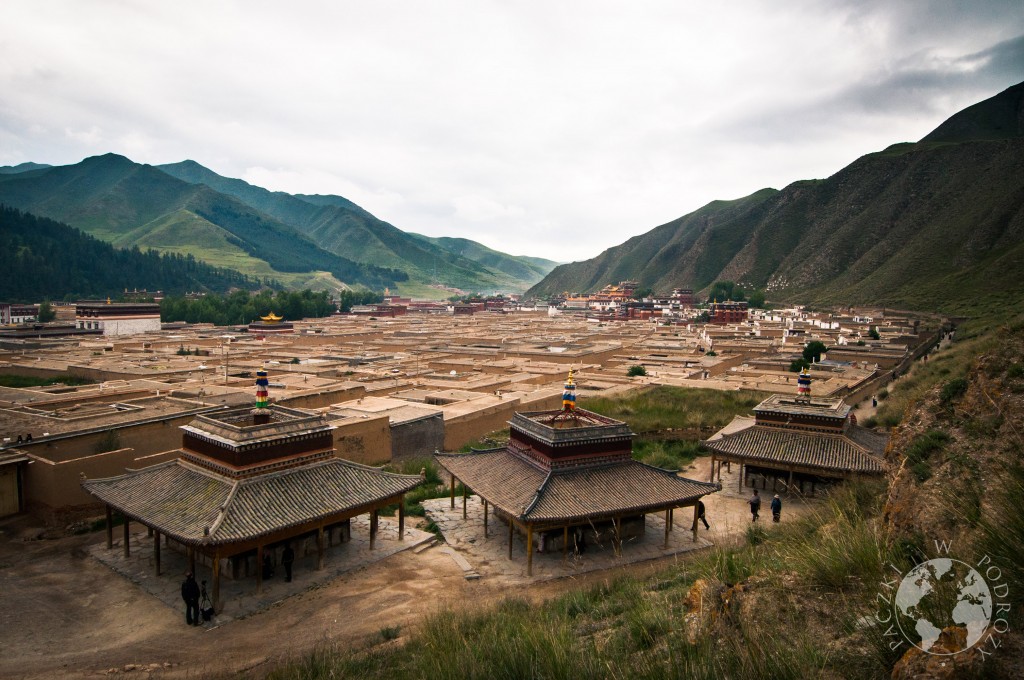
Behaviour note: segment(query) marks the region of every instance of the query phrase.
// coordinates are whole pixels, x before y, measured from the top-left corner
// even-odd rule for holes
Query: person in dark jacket
[[[186,577],[181,586],[181,596],[186,605],[186,621],[187,625],[200,625],[201,621],[199,608],[200,588],[191,572],[186,572]]]
[[[779,495],[776,494],[773,499],[771,503],[771,507],[773,518],[773,522],[779,523],[780,519],[782,506],[782,502]]]
[[[287,544],[282,553],[281,561],[285,571],[285,578],[286,582],[291,582],[292,578],[292,568],[295,558],[294,552],[290,544]]]
[[[706,530],[709,530],[709,525],[706,519],[706,509],[703,501],[698,500],[696,506],[696,518],[693,525],[693,530],[697,530],[697,521],[703,522]]]
[[[758,491],[756,488],[753,492],[753,496],[747,501],[750,506],[752,517],[752,522],[756,522],[759,517],[759,512],[761,504],[761,499]]]

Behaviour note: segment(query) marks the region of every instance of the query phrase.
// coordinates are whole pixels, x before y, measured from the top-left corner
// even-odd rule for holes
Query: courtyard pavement
[[[222,573],[220,591],[223,610],[203,626],[215,627],[275,606],[287,598],[321,586],[344,574],[364,568],[397,553],[435,540],[434,534],[406,527],[404,541],[399,541],[397,520],[381,517],[374,549],[369,550],[369,520],[366,515],[351,519],[351,541],[340,544],[336,543],[325,550],[324,569],[316,570],[317,553],[296,556],[291,583],[285,582],[282,568],[278,566],[276,574],[263,582],[263,593],[257,593],[255,574],[235,580]],[[93,557],[173,609],[180,611],[184,620],[184,604],[180,596],[180,587],[188,565],[184,553],[161,545],[161,576],[154,575],[153,541],[140,524],[139,531],[131,533],[131,553],[129,558],[124,558],[120,529],[115,529],[114,547],[108,551],[105,541],[87,550]],[[196,581],[205,581],[212,598],[212,572],[210,567],[197,562]]]

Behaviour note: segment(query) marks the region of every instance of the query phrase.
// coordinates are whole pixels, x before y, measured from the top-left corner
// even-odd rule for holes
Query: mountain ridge
[[[750,288],[765,288],[771,299],[818,304],[906,304],[926,307],[965,302],[964,296],[979,293],[980,282],[998,279],[985,269],[999,259],[1005,284],[1024,295],[1024,261],[1012,256],[1024,240],[1024,124],[1024,84],[1019,84],[950,117],[919,142],[898,144],[860,158],[824,180],[799,180],[780,190],[764,189],[734,201],[713,201],[698,210],[632,238],[590,260],[560,266],[525,294],[535,296],[591,291],[618,280],[633,279],[658,290],[687,286],[703,292],[718,280],[731,280]],[[960,287],[943,292],[938,280],[960,281]],[[964,286],[964,273],[971,272],[976,285]]]

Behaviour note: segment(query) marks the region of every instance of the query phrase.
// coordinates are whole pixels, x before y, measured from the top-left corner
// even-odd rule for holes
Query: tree
[[[766,300],[764,291],[756,290],[751,293],[748,299],[748,306],[752,308],[757,308],[761,309],[765,308],[765,304]]]
[[[869,337],[875,340],[879,340],[881,338],[876,326],[871,326],[868,333]]]
[[[804,359],[808,364],[820,361],[822,353],[827,352],[827,347],[823,342],[815,340],[807,343],[803,350],[802,355]]]
[[[48,322],[53,321],[56,317],[56,313],[49,301],[44,299],[41,304],[40,303],[37,317],[39,322]]]
[[[809,367],[809,362],[802,358],[797,358],[792,361],[789,367],[789,372],[795,372],[799,373],[804,369]]]
[[[644,366],[640,365],[634,365],[630,366],[627,372],[627,376],[631,377],[640,376],[646,376],[647,372]]]

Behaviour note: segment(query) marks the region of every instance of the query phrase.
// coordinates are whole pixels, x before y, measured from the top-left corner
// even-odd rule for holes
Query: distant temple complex
[[[483,503],[485,532],[490,506],[501,521],[508,523],[510,559],[514,530],[526,537],[527,574],[531,576],[534,547],[547,551],[580,549],[587,540],[594,544],[610,542],[618,554],[624,540],[645,534],[647,513],[665,512],[665,543],[667,547],[674,509],[695,506],[699,499],[720,489],[721,485],[686,479],[671,471],[652,467],[632,459],[632,433],[625,423],[575,407],[575,384],[570,372],[560,410],[516,413],[510,423],[510,441],[506,447],[461,454],[434,454],[440,465],[452,474],[452,508],[456,480],[479,495]]]

